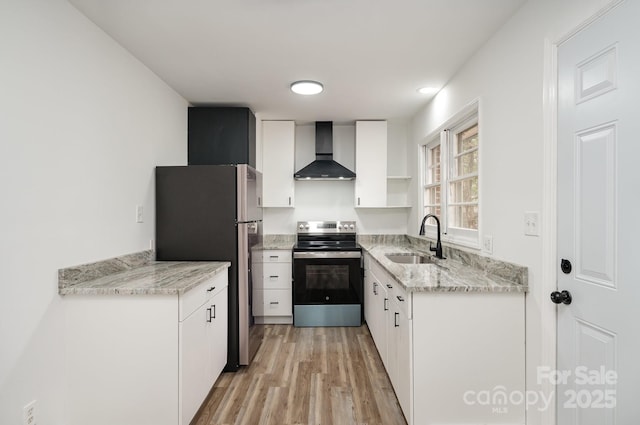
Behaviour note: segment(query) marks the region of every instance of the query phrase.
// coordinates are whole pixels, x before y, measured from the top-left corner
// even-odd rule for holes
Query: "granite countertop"
[[[225,270],[230,266],[230,262],[204,261],[197,262],[175,261],[152,261],[147,256],[146,260],[138,258],[134,261],[130,259],[138,253],[103,261],[59,270],[59,295],[181,295],[217,274]]]
[[[263,238],[262,243],[258,245],[253,248],[255,250],[291,250],[296,242],[296,235],[289,235],[271,234],[269,235],[264,235]]]
[[[401,264],[393,262],[387,258],[385,254],[398,253],[418,253],[430,256],[427,246],[418,246],[403,242],[394,243],[369,241],[360,241],[363,250],[369,253],[373,259],[409,292],[485,292],[489,293],[502,292],[527,292],[527,269],[521,266],[489,259],[485,260],[461,261],[467,259],[463,256],[457,257],[452,251],[445,252],[446,259],[440,260],[433,257],[434,264]],[[447,254],[453,254],[450,259]]]

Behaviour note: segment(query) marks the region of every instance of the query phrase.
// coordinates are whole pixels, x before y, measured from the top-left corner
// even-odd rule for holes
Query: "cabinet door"
[[[355,207],[387,207],[387,121],[356,121],[356,158]]]
[[[387,324],[389,312],[389,301],[386,288],[383,283],[383,279],[379,279],[377,275],[373,273],[375,292],[373,304],[374,315],[374,341],[383,362],[386,365],[388,361],[388,326]]]
[[[364,275],[364,308],[365,320],[373,339],[374,338],[372,329],[374,325],[374,306],[375,288],[371,270],[365,268]],[[365,264],[366,267],[366,261]]]
[[[393,343],[389,346],[393,345],[395,350],[393,357],[395,364],[393,368],[395,375],[394,389],[397,397],[408,423],[412,423],[410,418],[411,414],[411,393],[411,374],[412,356],[411,335],[411,327],[412,323],[403,312],[399,302],[395,299],[393,312],[394,320],[394,328]]]
[[[263,207],[294,207],[294,155],[295,125],[294,121],[262,121],[263,162]]]
[[[255,168],[256,164],[256,137],[255,133],[256,119],[252,111],[244,107],[188,107],[188,165],[197,165],[242,164],[248,164]]]
[[[211,322],[209,323],[208,348],[210,361],[207,368],[208,383],[207,394],[219,376],[226,365],[227,357],[228,333],[227,335],[228,321],[228,288],[226,287],[210,300],[209,308],[211,309]]]
[[[209,304],[206,303],[180,323],[179,333],[180,337],[180,386],[179,390],[180,398],[180,417],[182,425],[188,425],[199,408],[207,394],[210,387],[207,386],[210,378],[207,374],[207,366],[210,361],[208,357],[209,349],[210,329],[209,318],[210,313]]]

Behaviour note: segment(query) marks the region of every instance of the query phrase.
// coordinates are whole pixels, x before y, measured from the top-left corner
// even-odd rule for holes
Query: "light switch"
[[[524,234],[528,236],[540,236],[539,221],[539,212],[535,211],[533,212],[524,212],[524,225],[525,227]]]

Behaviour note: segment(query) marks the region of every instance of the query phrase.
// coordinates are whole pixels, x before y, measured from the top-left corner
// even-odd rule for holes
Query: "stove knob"
[[[310,228],[309,224],[307,224],[303,227],[307,230]]]
[[[299,227],[300,230],[303,230],[304,229],[304,225],[302,224],[300,224]]]
[[[338,230],[342,230],[343,226],[340,224],[337,226]]]
[[[354,224],[350,224],[349,227],[350,230],[354,230],[355,228]]]

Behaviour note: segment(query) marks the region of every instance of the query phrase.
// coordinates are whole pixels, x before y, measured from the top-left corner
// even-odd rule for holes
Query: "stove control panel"
[[[301,221],[297,223],[297,233],[312,234],[356,234],[356,221]]]

